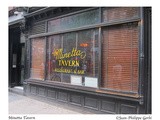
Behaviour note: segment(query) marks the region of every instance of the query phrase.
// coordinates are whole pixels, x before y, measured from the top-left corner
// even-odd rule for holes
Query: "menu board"
[[[71,75],[71,84],[76,85],[82,85],[82,77],[80,76]]]
[[[98,78],[89,77],[85,77],[85,86],[92,87],[96,87],[97,89],[98,85]]]

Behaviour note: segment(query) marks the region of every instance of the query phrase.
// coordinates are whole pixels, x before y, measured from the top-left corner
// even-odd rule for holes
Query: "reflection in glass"
[[[86,53],[86,57],[82,60],[81,61],[81,66],[77,69],[83,69],[85,71],[85,75],[95,77],[95,76],[98,77],[97,67],[98,65],[98,39],[97,35],[98,37],[98,32],[94,30],[87,30],[89,31],[84,31],[78,32],[78,43],[77,48],[80,50],[85,52]]]
[[[61,74],[56,72],[55,71],[56,68],[60,68],[56,59],[53,55],[53,54],[56,50],[61,48],[61,36],[59,35],[54,35],[56,36],[52,36],[48,37],[47,46],[47,73],[46,78],[53,81],[62,81],[60,80]]]
[[[99,22],[99,14],[98,9],[94,10],[93,10],[77,14],[66,17],[53,20],[49,21],[48,24],[48,32],[53,32],[65,30],[73,28],[81,27],[87,25],[95,24]]]

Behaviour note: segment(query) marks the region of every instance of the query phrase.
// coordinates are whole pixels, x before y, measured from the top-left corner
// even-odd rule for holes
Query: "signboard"
[[[80,76],[71,75],[71,84],[76,85],[82,85],[82,77]]]
[[[59,66],[55,68],[54,69],[55,72],[65,73],[78,74],[82,75],[85,74],[85,69],[83,69],[84,67],[83,68],[84,64],[80,61],[83,61],[86,56],[86,52],[79,50],[75,48],[74,48],[69,52],[64,53],[62,48],[58,49],[57,49],[52,52],[52,54],[55,58],[56,64]]]
[[[98,78],[89,77],[85,77],[85,86],[92,87],[96,87],[97,89],[98,85]]]

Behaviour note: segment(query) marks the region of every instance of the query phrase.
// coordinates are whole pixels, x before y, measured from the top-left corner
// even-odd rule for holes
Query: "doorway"
[[[25,48],[25,44],[23,43],[21,43],[21,32],[19,27],[15,27],[13,28],[9,28],[9,87],[20,86],[24,85],[23,84],[24,78],[24,62]]]

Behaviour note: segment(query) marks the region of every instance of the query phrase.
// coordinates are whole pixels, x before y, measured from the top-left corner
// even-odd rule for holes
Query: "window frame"
[[[129,19],[120,20],[109,22],[102,22],[102,9],[100,6],[99,8],[95,7],[97,8],[92,8],[78,11],[73,13],[69,13],[69,14],[59,16],[55,18],[44,20],[45,22],[45,33],[38,34],[29,36],[29,42],[30,44],[32,39],[32,38],[43,37],[45,37],[45,44],[48,45],[46,44],[47,40],[47,37],[53,35],[62,34],[70,32],[74,32],[83,30],[92,29],[98,29],[99,31],[99,35],[98,42],[100,51],[99,52],[99,64],[98,81],[98,88],[95,89],[98,90],[102,92],[109,92],[109,94],[120,93],[124,94],[124,96],[127,94],[132,96],[133,97],[137,96],[137,94],[139,97],[143,95],[143,91],[142,93],[143,88],[142,85],[144,77],[144,68],[143,63],[144,65],[144,60],[141,59],[144,57],[144,51],[143,42],[144,44],[143,27],[144,27],[142,22],[144,18],[143,17],[143,9],[142,7],[138,7],[139,14],[138,17]],[[138,22],[138,26],[140,30],[139,34],[139,38],[138,43],[139,44],[138,49],[138,64],[139,70],[138,75],[139,73],[138,80],[138,93],[137,93],[136,94],[132,92],[112,90],[108,89],[105,89],[101,87],[101,81],[102,83],[101,76],[101,65],[102,59],[101,61],[102,55],[102,46],[103,42],[102,37],[102,28],[105,27],[117,25],[126,23],[130,23],[133,22]],[[76,28],[74,28],[67,30],[55,32],[48,32],[47,29],[48,21],[51,20],[55,19],[60,18],[74,14],[76,14],[91,10],[93,9],[99,9],[100,18],[99,19],[100,23],[96,24],[88,25],[82,27]],[[45,76],[44,81],[46,81],[46,63],[45,66]],[[64,84],[64,86],[68,87],[68,84],[66,85],[65,83],[61,83],[59,84]],[[30,56],[31,54],[31,43],[30,45]],[[86,89],[93,89],[95,88],[87,88],[86,86]],[[45,48],[45,53],[47,52],[46,49],[47,46]],[[69,85],[69,86],[73,86],[73,89],[75,85]],[[45,64],[46,62],[46,55],[45,57]],[[31,58],[29,62],[31,63]],[[131,95],[134,94],[133,96]],[[81,85],[80,87],[82,87]]]

